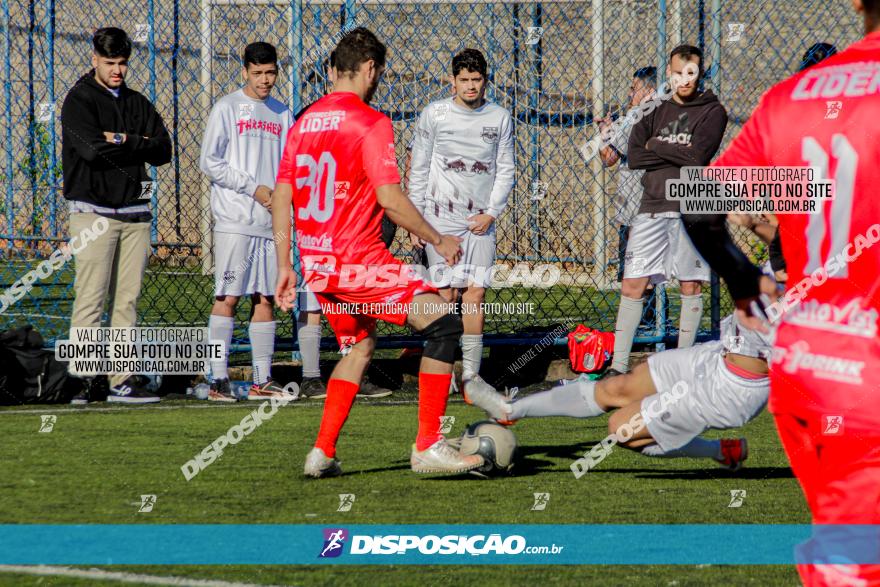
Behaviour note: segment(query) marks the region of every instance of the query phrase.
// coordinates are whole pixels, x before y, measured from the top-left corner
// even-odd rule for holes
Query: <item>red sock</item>
[[[441,438],[439,431],[441,424],[440,417],[445,415],[452,374],[438,374],[419,372],[419,411],[418,415],[419,425],[416,446],[417,450],[421,451],[427,449]]]
[[[335,446],[341,430],[349,414],[352,405],[359,388],[358,384],[340,379],[330,379],[327,386],[327,395],[324,406],[321,423],[315,447],[322,449],[326,456],[335,457]]]

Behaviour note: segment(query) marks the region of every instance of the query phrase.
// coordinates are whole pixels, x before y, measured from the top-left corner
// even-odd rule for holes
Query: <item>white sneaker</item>
[[[322,449],[315,447],[307,455],[304,468],[304,474],[309,477],[317,478],[338,476],[342,474],[340,463],[337,459],[328,457],[326,455]]]
[[[505,425],[511,424],[516,421],[509,420],[509,415],[512,409],[509,397],[500,393],[478,376],[475,376],[464,384],[464,398],[466,403],[476,406],[485,410],[489,417],[493,419],[500,424]]]
[[[442,438],[426,449],[418,452],[414,444],[411,455],[411,469],[417,473],[447,473],[452,474],[463,473],[483,466],[485,461],[481,455],[463,455],[448,443],[445,438]]]

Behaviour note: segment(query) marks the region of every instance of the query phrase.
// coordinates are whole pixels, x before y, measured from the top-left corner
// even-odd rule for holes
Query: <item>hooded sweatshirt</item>
[[[627,155],[629,168],[646,170],[642,180],[644,191],[638,213],[652,213],[679,212],[680,202],[665,200],[665,184],[668,179],[679,179],[681,166],[707,166],[719,149],[728,121],[727,112],[710,89],[688,103],[680,104],[670,98],[664,101],[635,125],[630,138]]]
[[[145,167],[146,162],[157,167],[171,161],[172,142],[160,116],[147,98],[123,84],[119,89],[118,97],[96,81],[93,70],[78,80],[68,93],[62,107],[62,160],[64,181],[63,192],[66,199],[98,207],[98,214],[116,219],[132,221],[149,221],[150,215],[147,207],[141,205],[150,203],[153,192],[151,179]],[[106,140],[105,132],[126,134],[125,142],[119,146]],[[143,210],[134,216],[118,209],[133,208]]]

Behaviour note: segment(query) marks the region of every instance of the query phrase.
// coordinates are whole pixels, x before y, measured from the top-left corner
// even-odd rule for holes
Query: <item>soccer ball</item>
[[[469,425],[459,441],[460,453],[467,455],[479,454],[485,458],[485,464],[475,471],[487,475],[510,474],[516,458],[517,443],[515,435],[507,428],[491,421],[482,421]]]

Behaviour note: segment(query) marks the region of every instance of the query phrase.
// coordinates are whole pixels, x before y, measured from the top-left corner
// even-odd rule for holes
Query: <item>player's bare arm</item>
[[[442,255],[450,266],[457,264],[461,253],[460,246],[461,238],[449,235],[441,235],[418,211],[412,202],[402,191],[399,184],[387,184],[376,188],[377,202],[385,209],[388,216],[394,223],[434,246],[438,253]]]
[[[291,217],[292,185],[285,183],[279,183],[271,194],[272,212],[273,238],[275,244],[278,274],[275,292],[275,303],[282,311],[288,311],[292,309],[296,298],[296,291],[297,277],[290,263],[292,222]]]

